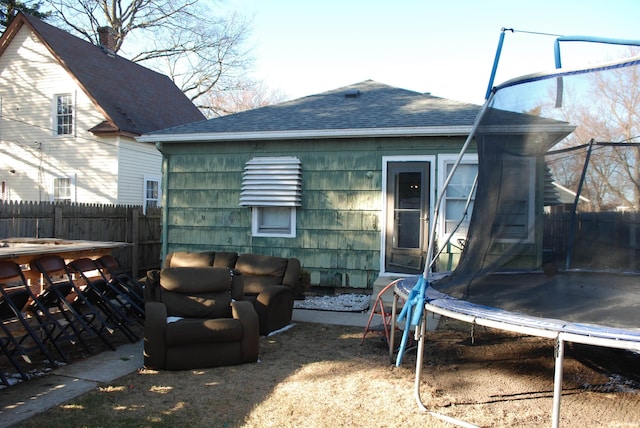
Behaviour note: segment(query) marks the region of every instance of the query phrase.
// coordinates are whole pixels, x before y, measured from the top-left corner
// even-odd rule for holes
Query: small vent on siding
[[[300,159],[293,157],[261,157],[252,159],[246,163],[243,177],[240,201],[240,206],[267,206],[288,207],[301,206],[302,180],[302,172]]]

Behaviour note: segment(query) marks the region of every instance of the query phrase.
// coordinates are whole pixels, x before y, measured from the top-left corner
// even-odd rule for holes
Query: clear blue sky
[[[534,1],[498,0],[226,0],[225,5],[252,19],[252,29],[248,42],[254,57],[253,77],[264,82],[270,89],[279,90],[289,99],[318,93],[368,79],[395,86],[457,100],[482,103],[488,83],[501,29],[505,27],[530,32],[640,40],[640,0],[540,0]],[[554,67],[553,44],[555,37],[507,32],[495,84],[514,77]],[[620,57],[619,47],[572,43],[562,43],[564,65],[577,65]]]

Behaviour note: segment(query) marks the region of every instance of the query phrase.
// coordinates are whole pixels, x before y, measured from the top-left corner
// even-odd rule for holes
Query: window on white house
[[[159,177],[144,176],[144,191],[143,212],[146,214],[147,207],[159,207],[161,199],[160,198],[161,194],[160,179]]]
[[[73,98],[74,97],[70,94],[55,95],[55,127],[57,135],[69,135],[73,134],[74,123],[73,118],[74,113]]]
[[[1,188],[0,199],[4,201],[8,200],[8,189],[7,182],[3,180],[0,184]]]
[[[53,179],[53,188],[52,197],[53,201],[60,202],[73,202],[75,198],[74,197],[74,187],[72,178],[68,177],[59,177]]]
[[[292,238],[296,236],[296,209],[301,205],[302,173],[300,160],[294,157],[261,157],[252,159],[246,163],[243,177],[240,201],[240,206],[252,207],[252,235],[259,237],[285,237]]]

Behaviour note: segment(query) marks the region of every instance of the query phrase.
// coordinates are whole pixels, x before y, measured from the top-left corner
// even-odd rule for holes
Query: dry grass
[[[117,380],[77,399],[21,423],[19,427],[103,427],[376,427],[440,427],[451,426],[418,409],[413,395],[415,352],[408,353],[402,367],[396,368],[390,364],[384,342],[372,335],[360,347],[361,328],[299,323],[290,329],[271,337],[262,338],[260,363],[181,372],[142,370]],[[553,375],[553,346],[549,341],[482,330],[476,333],[477,340],[474,346],[469,345],[467,327],[450,321],[445,328],[429,335],[425,371],[422,381],[422,399],[432,410],[482,426],[536,427],[550,425]],[[618,391],[607,375],[589,367],[595,365],[568,358],[566,362],[561,426],[565,427],[606,426],[639,426],[638,394],[636,390]]]

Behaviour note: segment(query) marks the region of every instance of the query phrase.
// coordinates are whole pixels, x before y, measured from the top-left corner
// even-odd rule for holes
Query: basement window
[[[246,163],[243,177],[240,201],[240,205],[252,208],[252,235],[258,237],[281,237],[294,238],[296,234],[296,210],[301,204],[302,177],[301,164],[300,160],[294,157],[261,157],[252,159]]]

